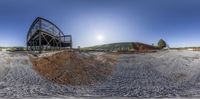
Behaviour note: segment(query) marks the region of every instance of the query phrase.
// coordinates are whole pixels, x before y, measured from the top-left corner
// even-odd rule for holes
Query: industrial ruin
[[[68,48],[72,48],[72,36],[70,35],[66,35],[53,23],[46,19],[39,17],[37,17],[34,21],[30,27],[30,28],[27,35],[27,50],[29,51],[42,53],[40,52],[45,51],[49,51],[62,50]]]

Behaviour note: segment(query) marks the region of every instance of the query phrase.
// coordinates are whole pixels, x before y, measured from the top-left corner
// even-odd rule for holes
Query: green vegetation
[[[122,43],[116,43],[108,44],[100,45],[89,47],[82,48],[81,50],[95,50],[110,51],[134,51],[132,45],[132,43],[130,42],[124,42]]]
[[[14,51],[12,52],[17,51],[26,51],[26,48],[24,47],[0,47],[0,51],[4,50],[9,51]]]
[[[161,48],[163,48],[167,46],[166,43],[163,39],[160,39],[158,43],[158,47]]]
[[[11,51],[25,51],[27,49],[24,47],[13,47],[12,46]]]

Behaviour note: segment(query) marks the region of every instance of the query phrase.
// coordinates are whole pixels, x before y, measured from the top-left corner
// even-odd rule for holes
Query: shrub
[[[167,47],[166,46],[166,42],[162,39],[160,39],[158,43],[158,47],[161,48]]]

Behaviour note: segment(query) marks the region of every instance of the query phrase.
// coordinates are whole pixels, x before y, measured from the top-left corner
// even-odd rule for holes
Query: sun
[[[99,33],[96,37],[97,40],[99,41],[103,41],[104,40],[104,36],[100,34]]]

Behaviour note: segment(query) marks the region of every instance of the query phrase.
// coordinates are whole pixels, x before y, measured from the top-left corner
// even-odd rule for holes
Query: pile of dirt
[[[80,53],[72,51],[64,51],[48,56],[44,57],[32,58],[31,59],[33,66],[34,69],[41,75],[49,80],[60,84],[79,85],[88,85],[101,82],[107,79],[108,76],[111,75],[116,63],[116,56],[115,58],[111,57],[106,57],[106,55],[93,55],[86,53]]]
[[[141,43],[137,42],[133,43],[132,44],[134,50],[135,48],[135,51],[140,52],[151,52],[157,50],[159,50],[159,48],[146,44]]]

